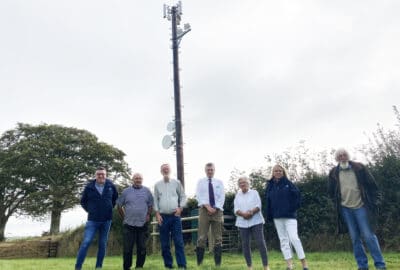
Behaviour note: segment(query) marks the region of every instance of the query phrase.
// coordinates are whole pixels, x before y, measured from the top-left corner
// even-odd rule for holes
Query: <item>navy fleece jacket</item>
[[[118,193],[113,183],[107,178],[104,187],[102,195],[98,191],[95,186],[95,180],[91,180],[84,189],[81,199],[81,205],[88,214],[88,220],[93,221],[105,221],[112,220],[112,211],[115,205],[116,201],[118,197]]]
[[[300,202],[301,198],[299,189],[289,180],[285,177],[283,177],[278,181],[274,180],[270,180],[267,186],[265,195],[267,207],[266,208],[267,220],[272,220],[275,218],[291,218],[296,219],[297,216],[296,211],[300,206]]]

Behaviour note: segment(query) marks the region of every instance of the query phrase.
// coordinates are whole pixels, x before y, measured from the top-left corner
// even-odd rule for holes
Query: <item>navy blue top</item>
[[[93,221],[105,221],[112,220],[112,211],[116,203],[118,197],[118,193],[113,183],[108,178],[106,180],[102,194],[100,194],[95,185],[96,180],[91,180],[86,186],[82,194],[81,201],[81,205],[88,214],[88,220]]]
[[[300,207],[300,203],[301,197],[299,189],[289,180],[285,177],[282,177],[279,181],[273,180],[275,179],[270,180],[267,186],[265,195],[266,197],[266,205],[267,203],[266,212],[267,220],[272,220],[275,218],[291,218],[296,219],[297,216],[296,211]]]

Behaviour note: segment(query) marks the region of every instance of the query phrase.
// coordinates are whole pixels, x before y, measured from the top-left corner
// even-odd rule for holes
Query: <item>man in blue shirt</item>
[[[108,237],[112,219],[112,211],[118,197],[118,193],[115,186],[110,180],[106,178],[106,169],[103,167],[98,167],[96,171],[96,178],[88,183],[84,189],[81,199],[81,205],[88,214],[88,219],[85,226],[83,241],[82,242],[78,252],[75,268],[77,270],[81,270],[84,261],[89,247],[96,233],[99,232],[98,243],[98,249],[96,265],[96,269],[101,269],[105,255]]]
[[[146,257],[146,242],[148,234],[148,224],[153,205],[153,197],[149,189],[142,185],[143,178],[141,174],[135,173],[132,178],[133,184],[125,189],[123,191],[117,202],[118,206],[118,211],[123,220],[123,270],[130,270],[132,264],[133,248],[135,243],[137,248],[136,257],[136,268],[143,268]]]

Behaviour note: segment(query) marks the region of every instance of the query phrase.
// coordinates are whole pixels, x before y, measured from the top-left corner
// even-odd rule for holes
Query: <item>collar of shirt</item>
[[[106,185],[102,184],[98,184],[96,181],[95,186],[96,190],[98,191],[100,195],[101,195],[104,189],[104,186]]]
[[[96,182],[95,181],[95,186],[98,188],[104,188],[105,184],[100,184]]]
[[[342,168],[339,164],[338,166],[340,171],[345,171],[353,169],[352,168],[352,166],[349,162],[349,166],[346,168]]]

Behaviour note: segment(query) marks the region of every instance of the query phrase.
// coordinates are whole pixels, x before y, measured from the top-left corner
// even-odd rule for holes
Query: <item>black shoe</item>
[[[196,252],[197,264],[198,266],[201,265],[204,257],[205,249],[200,247],[196,247]]]
[[[222,257],[222,246],[220,245],[214,247],[214,258],[215,264],[217,267],[221,265]]]

